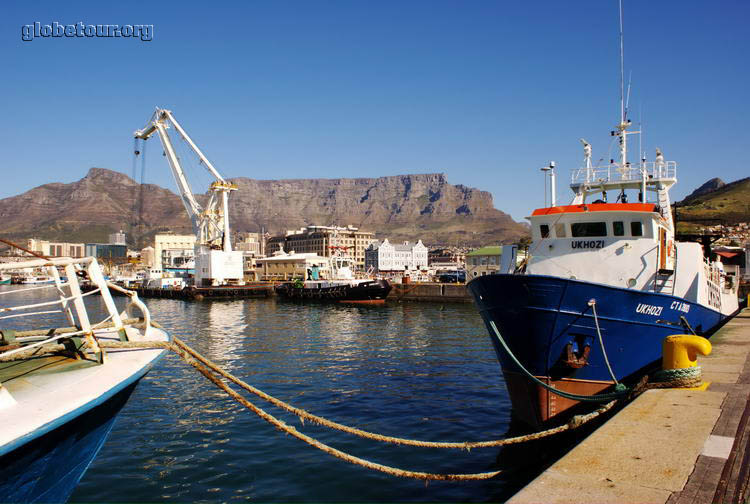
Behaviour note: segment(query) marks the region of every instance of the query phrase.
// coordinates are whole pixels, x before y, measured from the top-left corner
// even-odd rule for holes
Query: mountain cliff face
[[[418,174],[375,178],[345,179],[256,180],[245,178],[231,179],[240,189],[231,195],[230,206],[232,228],[239,231],[258,231],[263,227],[272,234],[312,224],[325,225],[353,225],[394,240],[421,238],[426,243],[478,245],[488,243],[511,242],[527,234],[527,229],[493,206],[492,196],[488,192],[449,183],[443,174]],[[154,185],[140,186],[124,174],[100,168],[92,168],[84,179],[70,184],[53,183],[38,187],[20,195],[0,200],[1,235],[20,238],[33,237],[71,241],[105,241],[108,233],[123,229],[129,232],[142,205],[140,234],[147,235],[160,231],[190,232],[190,224],[179,197],[170,191]]]
[[[341,225],[352,224],[360,228],[374,231],[381,237],[389,236],[395,240],[420,238],[427,243],[442,243],[469,242],[475,244],[489,242],[512,241],[526,234],[526,230],[507,215],[494,208],[491,195],[487,192],[459,185],[450,185],[442,174],[419,174],[374,178],[346,179],[255,180],[243,178],[233,179],[240,189],[233,196],[233,221],[244,228],[256,230],[262,225],[273,233],[315,223],[325,225]]]

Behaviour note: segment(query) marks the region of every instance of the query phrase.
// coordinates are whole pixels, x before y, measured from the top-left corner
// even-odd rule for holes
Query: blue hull
[[[556,277],[533,275],[489,275],[472,280],[468,286],[486,325],[504,372],[515,411],[520,420],[535,426],[575,405],[575,401],[566,400],[533,386],[502,348],[489,323],[493,322],[517,358],[532,374],[561,389],[577,393],[589,394],[601,391],[613,384],[599,342],[592,308],[588,304],[590,300],[595,299],[597,315],[606,354],[618,381],[627,381],[639,376],[661,359],[663,338],[670,335],[690,333],[682,317],[696,333],[708,337],[727,318],[718,312],[673,296],[632,290]],[[580,368],[570,364],[570,355],[581,359]]]
[[[0,502],[18,502],[65,503],[102,446],[111,430],[117,415],[133,391],[137,383],[132,383],[102,403],[90,409],[60,426],[0,457],[0,465],[3,469],[0,475]]]

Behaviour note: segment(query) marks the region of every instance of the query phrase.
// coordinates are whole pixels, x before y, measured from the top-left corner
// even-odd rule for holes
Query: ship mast
[[[616,131],[612,131],[612,136],[619,136],[620,152],[620,169],[623,174],[629,171],[630,164],[627,160],[627,135],[640,133],[640,131],[627,131],[627,128],[631,125],[631,121],[627,117],[627,113],[624,80],[624,37],[622,0],[619,0],[619,28],[620,50],[620,89],[621,93],[620,114],[620,122],[616,127]]]

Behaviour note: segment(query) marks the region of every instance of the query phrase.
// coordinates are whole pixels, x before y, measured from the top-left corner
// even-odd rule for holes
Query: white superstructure
[[[725,314],[733,313],[738,307],[736,282],[728,280],[721,263],[706,261],[700,243],[675,242],[675,233],[668,190],[676,183],[676,162],[664,160],[661,151],[657,150],[656,161],[632,165],[622,156],[620,162],[598,167],[591,166],[591,145],[584,141],[584,167],[573,171],[571,185],[574,195],[573,204],[536,209],[530,217],[532,236],[529,259],[526,263],[526,273],[571,278],[631,289],[673,295],[711,308]],[[615,134],[620,136],[621,144],[625,145],[628,122],[623,121]],[[628,203],[628,191],[635,191],[637,203]],[[594,194],[597,200],[587,202]]]

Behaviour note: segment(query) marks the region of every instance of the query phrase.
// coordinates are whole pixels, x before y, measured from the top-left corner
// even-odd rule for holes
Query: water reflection
[[[258,388],[322,416],[377,432],[414,438],[439,440],[488,439],[501,436],[509,420],[509,407],[494,354],[473,306],[410,304],[367,307],[332,305],[304,305],[268,300],[190,303],[171,300],[147,300],[155,319],[190,344]],[[337,501],[478,501],[494,499],[504,482],[429,484],[393,478],[355,468],[284,435],[220,393],[201,376],[172,356],[151,371],[125,407],[110,437],[71,500],[79,502],[112,500],[120,494],[135,502],[162,500],[195,501],[247,500],[304,502]],[[481,472],[493,466],[495,452],[452,453],[385,446],[306,424],[248,395],[252,401],[308,434],[336,447],[385,464],[439,472]]]

